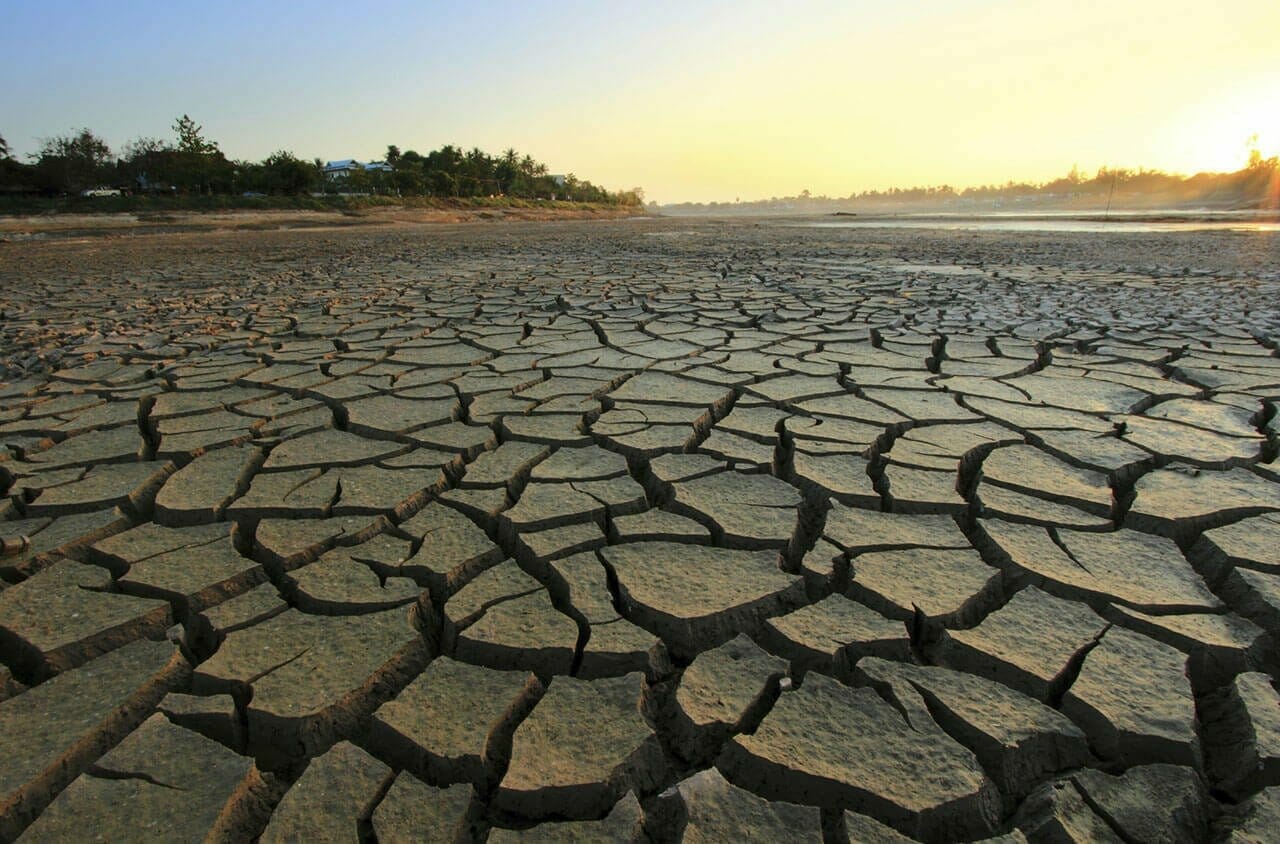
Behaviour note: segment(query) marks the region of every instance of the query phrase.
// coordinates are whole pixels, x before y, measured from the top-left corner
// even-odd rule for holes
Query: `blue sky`
[[[746,198],[799,192],[845,194],[855,189],[924,183],[966,184],[1061,175],[1071,166],[1144,165],[1179,170],[1232,168],[1245,158],[1244,139],[1256,131],[1268,155],[1280,146],[1279,3],[1236,3],[965,0],[951,3],[789,2],[479,2],[473,3],[19,2],[7,0],[0,45],[0,132],[19,155],[33,152],[43,137],[87,125],[117,148],[138,135],[168,137],[174,117],[189,112],[230,157],[259,159],[282,147],[307,158],[378,157],[389,142],[423,151],[450,142],[497,152],[508,146],[615,189],[640,185],[659,200]]]

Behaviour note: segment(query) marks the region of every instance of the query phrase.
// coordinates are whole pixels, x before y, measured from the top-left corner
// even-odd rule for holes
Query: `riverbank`
[[[13,241],[148,234],[341,228],[396,225],[515,221],[531,222],[629,218],[646,214],[644,207],[595,203],[494,198],[463,199],[368,197],[104,197],[51,205],[47,210],[29,210],[23,213],[0,214],[0,240]]]

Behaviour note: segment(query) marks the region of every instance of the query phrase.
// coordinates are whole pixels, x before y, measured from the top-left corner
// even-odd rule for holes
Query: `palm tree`
[[[500,191],[505,194],[514,193],[515,184],[519,175],[519,154],[514,148],[508,147],[502,154],[495,170],[497,177]]]

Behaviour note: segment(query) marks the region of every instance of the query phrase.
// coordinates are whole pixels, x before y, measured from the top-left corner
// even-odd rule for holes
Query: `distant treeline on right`
[[[1084,176],[1074,167],[1066,176],[1041,184],[1013,183],[956,189],[948,185],[856,192],[846,197],[813,196],[806,190],[793,197],[773,197],[767,200],[714,203],[683,203],[661,207],[664,213],[742,213],[901,212],[924,211],[966,213],[1010,212],[1021,213],[1054,210],[1092,211],[1115,210],[1200,209],[1219,211],[1280,210],[1280,156],[1264,157],[1254,148],[1244,169],[1229,173],[1202,173],[1186,176],[1145,169],[1100,168],[1092,178]]]

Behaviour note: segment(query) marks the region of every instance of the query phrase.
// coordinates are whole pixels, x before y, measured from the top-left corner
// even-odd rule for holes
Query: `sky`
[[[41,139],[87,125],[116,149],[137,136],[170,137],[174,118],[189,113],[230,158],[256,159],[285,148],[304,158],[382,158],[388,143],[422,152],[450,143],[497,153],[508,147],[613,190],[638,186],[658,202],[746,200],[798,194],[841,196],[871,188],[1047,181],[1077,166],[1087,174],[1102,166],[1145,167],[1183,173],[1235,170],[1245,163],[1252,134],[1264,155],[1280,154],[1280,3],[1270,0],[1207,3],[1176,0],[989,0],[838,2],[735,0],[544,2],[319,2],[144,0],[93,2],[0,0],[0,134],[20,156],[36,151]]]

